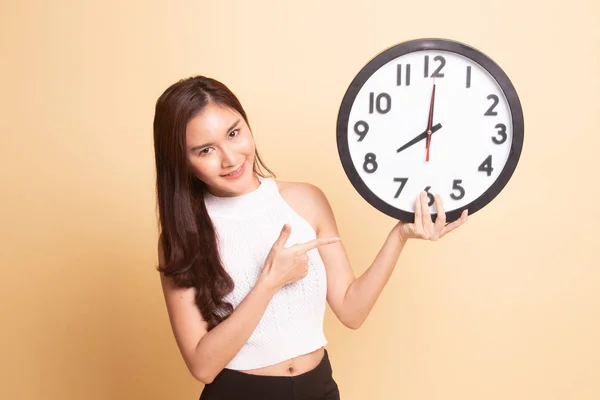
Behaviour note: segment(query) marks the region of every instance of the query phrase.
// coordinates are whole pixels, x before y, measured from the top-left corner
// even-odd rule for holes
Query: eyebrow
[[[201,145],[195,146],[189,150],[191,152],[201,149],[205,147],[211,146],[214,144],[212,143],[207,143]],[[227,134],[232,130],[239,124],[241,120],[239,119],[238,119],[227,129],[226,134]]]

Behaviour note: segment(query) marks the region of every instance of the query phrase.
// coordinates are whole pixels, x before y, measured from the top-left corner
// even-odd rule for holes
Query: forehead
[[[228,129],[239,119],[241,119],[241,115],[233,109],[225,106],[216,105],[211,103],[204,108],[201,113],[197,114],[188,124],[186,128],[186,137],[189,143],[209,139],[226,134]]]

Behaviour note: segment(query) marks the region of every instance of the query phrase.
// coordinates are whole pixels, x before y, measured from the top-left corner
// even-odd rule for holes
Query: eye
[[[211,150],[214,150],[210,147],[208,147],[203,149],[199,152],[200,157],[201,156],[204,155],[209,154]]]
[[[229,133],[229,137],[232,138],[233,138],[239,135],[239,129],[236,129],[234,130]]]

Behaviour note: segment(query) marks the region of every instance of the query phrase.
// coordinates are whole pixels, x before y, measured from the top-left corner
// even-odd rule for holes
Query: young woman
[[[364,322],[390,276],[405,244],[409,238],[436,240],[466,222],[466,213],[457,221],[447,225],[440,196],[435,196],[439,218],[432,222],[425,193],[415,200],[416,217],[413,223],[398,222],[392,229],[372,264],[359,278],[355,277],[338,232],[332,210],[323,192],[313,184],[278,181],[260,159],[245,111],[236,97],[224,84],[206,77],[198,76],[179,81],[168,88],[157,100],[154,123],[154,137],[158,203],[161,232],[158,245],[159,268],[168,314],[177,345],[191,374],[206,385],[199,399],[339,399],[339,392],[325,348],[327,341],[323,332],[323,321],[326,301],[344,326],[356,330]]]

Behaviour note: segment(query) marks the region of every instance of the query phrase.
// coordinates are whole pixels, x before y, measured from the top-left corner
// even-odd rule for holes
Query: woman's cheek
[[[250,135],[245,135],[240,142],[240,150],[247,152],[252,152],[254,149],[254,142],[251,137]]]
[[[211,178],[214,178],[215,175],[219,175],[220,168],[219,163],[216,157],[198,157],[193,163],[193,168],[195,175],[204,181]]]

